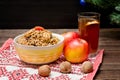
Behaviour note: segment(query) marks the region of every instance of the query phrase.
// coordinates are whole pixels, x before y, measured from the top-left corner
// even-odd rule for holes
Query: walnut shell
[[[38,74],[41,76],[46,77],[50,75],[51,70],[49,66],[47,65],[43,65],[39,67],[38,70]]]
[[[89,73],[93,71],[93,66],[92,62],[88,61],[87,61],[83,62],[83,63],[81,67],[81,72],[85,73]]]
[[[60,64],[60,72],[65,73],[70,73],[71,71],[71,63],[67,61],[63,62]]]

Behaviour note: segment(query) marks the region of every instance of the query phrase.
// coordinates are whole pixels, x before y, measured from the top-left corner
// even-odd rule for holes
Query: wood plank
[[[119,55],[120,51],[117,52],[119,53],[117,53],[113,52],[115,53],[110,53],[104,52],[103,61],[100,67],[100,70],[120,70],[120,53]]]
[[[120,80],[120,70],[110,70],[112,71],[108,70],[102,71],[99,70],[96,75],[94,80]]]

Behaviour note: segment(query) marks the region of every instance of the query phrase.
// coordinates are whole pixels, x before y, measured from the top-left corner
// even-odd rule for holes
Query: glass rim
[[[101,14],[97,12],[80,12],[76,15],[79,17],[86,17],[84,16],[88,17],[92,16],[90,17],[95,16],[99,16],[99,18]]]

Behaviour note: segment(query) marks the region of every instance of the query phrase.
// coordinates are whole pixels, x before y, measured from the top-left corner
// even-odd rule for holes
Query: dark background
[[[92,5],[88,4],[85,6],[84,7],[79,4],[79,0],[8,0],[3,0],[1,1],[0,2],[0,29],[12,29],[17,28],[15,29],[24,28],[31,28],[35,26],[35,25],[39,25],[44,27],[47,28],[77,28],[77,14],[78,12],[89,11],[93,11],[101,13],[101,28],[109,28],[113,26],[109,25],[109,21],[107,17],[107,16],[110,11],[111,10],[105,11],[101,9],[98,9],[98,8]]]

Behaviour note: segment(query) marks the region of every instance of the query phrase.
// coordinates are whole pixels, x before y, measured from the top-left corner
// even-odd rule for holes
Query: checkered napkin
[[[60,73],[59,66],[59,65],[62,61],[66,61],[65,60],[64,56],[62,56],[57,60],[54,62],[49,64],[50,68],[51,68],[51,72],[49,77],[43,77],[38,74],[38,67],[41,65],[36,65],[28,64],[20,60],[17,54],[16,53],[15,49],[14,48],[13,41],[11,38],[7,40],[0,49],[0,80],[93,80],[94,77],[98,69],[100,64],[102,61],[103,53],[104,49],[100,50],[96,56],[91,58],[88,58],[88,60],[92,61],[94,70],[93,71],[93,72],[86,74],[82,73],[80,68],[81,64],[72,64],[72,72],[67,74]]]

